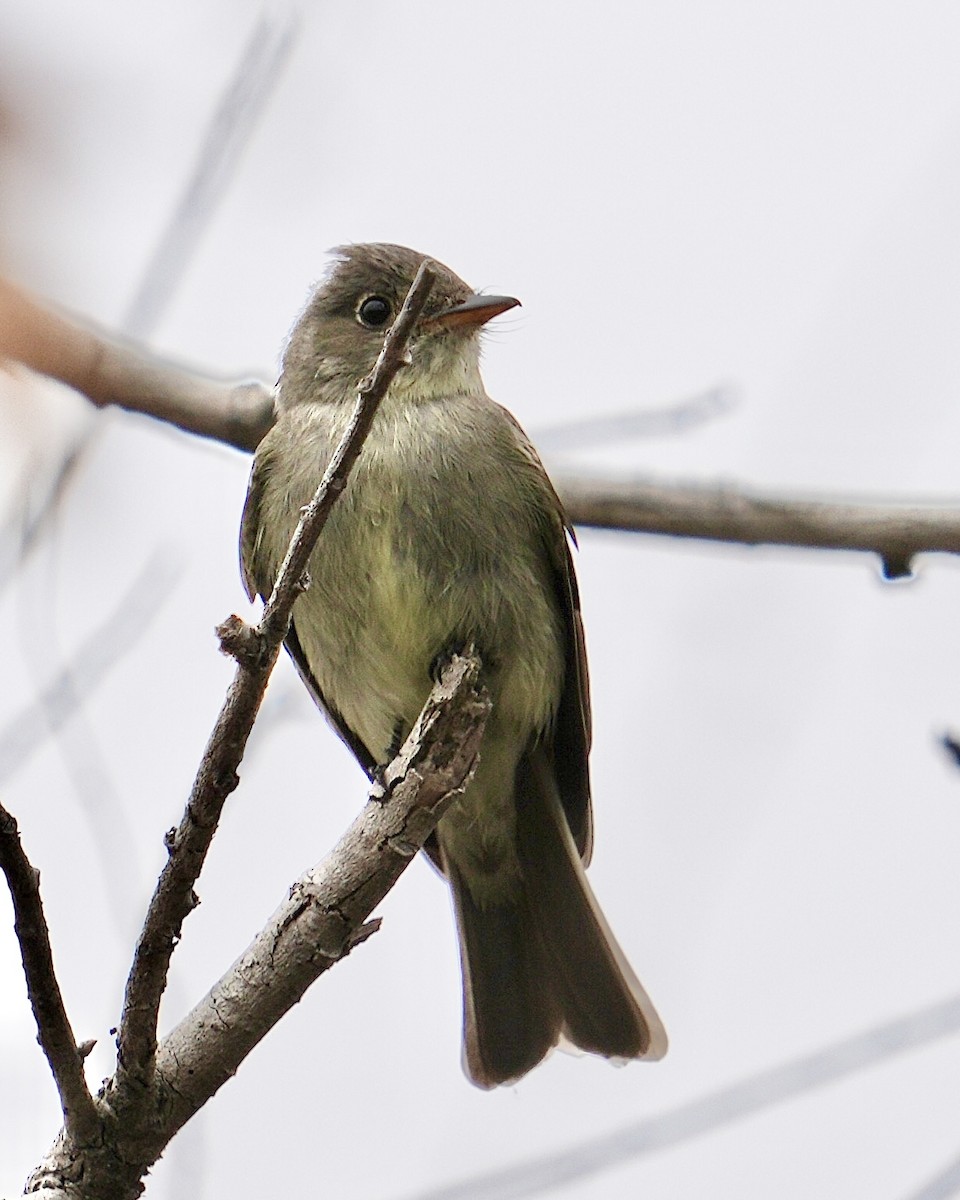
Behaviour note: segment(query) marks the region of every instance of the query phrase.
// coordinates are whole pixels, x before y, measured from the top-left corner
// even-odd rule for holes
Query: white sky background
[[[953,3],[519,5],[493,1],[306,6],[287,67],[153,341],[158,349],[222,372],[273,372],[280,343],[331,245],[357,240],[398,240],[441,259],[471,282],[524,300],[487,340],[485,381],[530,430],[589,415],[662,406],[722,382],[736,389],[736,407],[706,426],[670,439],[627,441],[565,461],[687,479],[723,479],[801,492],[956,497],[960,404],[960,9]],[[960,776],[934,744],[939,731],[960,724],[960,566],[928,558],[913,583],[883,585],[866,557],[735,549],[584,531],[578,558],[594,684],[597,851],[591,876],[613,926],[667,1023],[672,1048],[665,1062],[623,1069],[558,1054],[516,1087],[487,1095],[468,1086],[459,1068],[459,976],[447,895],[425,863],[415,863],[383,907],[384,930],[319,983],[171,1148],[147,1188],[149,1197],[264,1197],[292,1187],[354,1200],[399,1200],[659,1115],[753,1074],[960,993]],[[235,543],[249,462],[241,456],[115,413],[102,420],[49,539],[0,595],[5,641],[0,732],[119,607],[147,563],[169,594],[145,632],[64,729],[2,786],[42,880],[63,989],[78,1038],[98,1037],[89,1078],[106,1076],[131,941],[231,672],[211,636],[214,623],[244,606]],[[116,328],[193,166],[205,128],[262,8],[244,0],[144,4],[7,0],[0,11],[0,261],[26,285]],[[952,1037],[677,1146],[548,1193],[572,1200],[831,1197],[910,1200],[959,1153],[960,1038]],[[164,1018],[169,1027],[238,955],[302,870],[324,854],[364,798],[364,780],[282,664],[199,888],[204,904],[187,922]],[[9,914],[0,921],[0,1194],[14,1196],[59,1126],[55,1095],[32,1031]],[[8,429],[0,469],[11,473],[28,437]]]

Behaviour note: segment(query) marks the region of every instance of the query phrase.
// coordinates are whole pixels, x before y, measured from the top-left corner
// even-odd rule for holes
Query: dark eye
[[[384,326],[390,317],[391,309],[390,302],[377,294],[366,298],[361,302],[357,310],[357,317],[360,322],[370,328],[378,328]]]

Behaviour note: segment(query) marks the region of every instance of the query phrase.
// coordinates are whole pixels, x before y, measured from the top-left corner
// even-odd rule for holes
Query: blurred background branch
[[[709,486],[615,478],[566,469],[552,474],[568,514],[575,525],[742,544],[870,552],[879,556],[885,578],[895,579],[910,575],[915,556],[929,552],[960,553],[960,507],[841,499],[798,499],[782,495],[753,493],[730,484]],[[43,371],[81,391],[98,406],[113,404],[246,451],[252,450],[273,422],[272,395],[264,383],[216,383],[186,368],[158,360],[147,352],[59,316],[0,282],[0,336],[0,353]],[[611,433],[604,420],[572,426],[585,441]],[[711,413],[717,410],[716,393],[710,392],[705,407]],[[616,417],[611,428],[624,435],[624,417]]]
[[[860,1033],[812,1053],[768,1069],[669,1111],[594,1139],[458,1183],[417,1193],[415,1200],[524,1200],[528,1197],[549,1194],[576,1181],[591,1178],[629,1160],[662,1151],[717,1130],[726,1124],[754,1116],[768,1108],[872,1067],[885,1060],[960,1032],[960,995]],[[954,1192],[923,1192],[915,1200],[952,1196]],[[942,1178],[960,1184],[955,1165]]]

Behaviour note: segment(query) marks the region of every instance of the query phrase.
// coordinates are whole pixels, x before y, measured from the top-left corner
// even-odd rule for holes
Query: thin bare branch
[[[416,1200],[516,1200],[555,1192],[568,1183],[597,1175],[604,1170],[688,1141],[866,1069],[892,1057],[960,1031],[960,995],[870,1029],[805,1056],[788,1061],[654,1117],[628,1125],[610,1134],[457,1183],[419,1193]]]
[[[729,413],[735,402],[735,390],[730,386],[718,385],[666,406],[637,408],[617,413],[594,415],[532,430],[533,439],[539,451],[546,454],[581,451],[591,446],[620,445],[625,441],[677,435]]]
[[[924,552],[960,553],[960,504],[954,507],[794,499],[748,492],[733,486],[695,486],[560,473],[553,478],[570,518],[576,525],[705,539],[748,545],[771,545],[871,552],[879,555],[886,578],[898,578],[911,574],[912,559]]]
[[[410,333],[434,282],[434,272],[424,262],[384,343],[372,375],[361,384],[353,417],[310,504],[304,510],[258,627],[254,630],[235,617],[220,627],[222,645],[237,658],[237,671],[206,748],[180,827],[167,835],[169,855],[148,910],[128,980],[118,1042],[120,1068],[141,1080],[145,1087],[152,1087],[158,1010],[165,984],[169,962],[184,920],[197,902],[193,889],[213,837],[225,799],[238,784],[237,770],[270,674],[289,626],[293,603],[304,587],[306,563],[331,509],[343,488],[390,381],[402,366]]]
[[[960,736],[951,731],[943,733],[937,740],[939,744],[949,758],[952,764],[956,767],[960,768]]]
[[[36,700],[24,706],[0,727],[0,784],[4,784],[28,761],[51,732],[55,732],[77,712],[114,668],[138,643],[169,598],[181,573],[180,565],[164,550],[151,556],[116,606],[83,642],[72,658],[49,678]]]
[[[164,231],[157,244],[139,288],[123,321],[123,330],[131,337],[150,338],[184,275],[188,263],[216,205],[222,197],[257,122],[283,74],[283,69],[294,41],[297,14],[290,6],[272,6],[261,14],[249,36],[244,52],[219,100],[197,152],[195,165]]]
[[[50,526],[51,518],[57,511],[72,482],[82,455],[83,439],[79,439],[57,464],[52,477],[44,482],[42,499],[35,506],[27,488],[20,502],[0,527],[0,594],[16,578],[17,570],[27,562],[31,554],[42,541]],[[24,471],[24,478],[38,474],[39,462],[28,462]]]
[[[917,1190],[910,1193],[909,1200],[951,1200],[960,1195],[960,1157],[956,1157],[933,1177],[929,1179]]]
[[[284,903],[255,941],[198,1006],[169,1034],[158,1050],[157,1071],[169,1091],[162,1133],[168,1139],[234,1074],[244,1058],[318,977],[368,934],[367,918],[420,849],[444,811],[463,790],[472,775],[491,701],[478,681],[480,660],[473,654],[454,658],[443,672],[400,755],[385,772],[385,788],[378,789],[328,858],[296,882]]]
[[[82,1058],[67,1015],[54,968],[51,947],[39,889],[39,873],[30,863],[22,846],[16,821],[0,804],[0,868],[5,874],[13,903],[16,935],[19,943],[29,999],[38,1030],[38,1039],[52,1071],[59,1093],[65,1128],[75,1142],[82,1146],[94,1138],[99,1127],[97,1112],[84,1077]]]
[[[479,680],[480,660],[471,649],[446,665],[400,755],[384,772],[384,780],[327,859],[300,878],[253,944],[158,1048],[153,1102],[145,1107],[122,1069],[106,1083],[96,1109],[103,1117],[103,1137],[96,1147],[80,1152],[61,1136],[29,1180],[26,1189],[47,1200],[77,1198],[67,1180],[83,1174],[83,1200],[127,1200],[140,1194],[140,1180],[176,1133],[236,1071],[245,1058],[318,977],[373,933],[380,923],[367,918],[419,850],[448,806],[460,796],[472,776],[491,700]]]

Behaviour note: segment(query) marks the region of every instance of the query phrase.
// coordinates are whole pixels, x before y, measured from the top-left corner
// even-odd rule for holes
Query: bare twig
[[[918,1189],[910,1193],[909,1200],[952,1200],[960,1194],[960,1157],[956,1157],[933,1177],[929,1179]]]
[[[31,504],[30,487],[24,490],[22,501],[0,528],[0,593],[4,590],[16,576],[17,570],[25,564],[32,553],[41,542],[50,525],[51,516],[55,513],[72,482],[82,456],[83,442],[82,437],[59,461],[51,478],[44,481],[42,498],[38,504]],[[28,461],[23,472],[23,479],[36,476],[41,463]]]
[[[21,620],[24,625],[24,653],[40,683],[38,695],[0,727],[0,789],[41,747],[50,746],[60,754],[84,819],[89,820],[97,866],[93,873],[106,894],[110,916],[123,945],[128,947],[140,923],[129,902],[139,891],[140,869],[129,809],[119,793],[110,758],[105,753],[89,709],[90,700],[107,675],[147,631],[172,592],[181,569],[168,549],[155,551],[102,623],[84,640],[72,658],[63,653],[53,616],[55,605],[50,583],[53,573],[40,570],[42,582],[33,596],[28,573],[21,582]],[[49,542],[45,551],[56,555],[55,542]]]
[[[960,553],[960,504],[954,507],[800,500],[746,492],[731,486],[695,486],[561,474],[553,478],[570,518],[576,525],[651,533],[753,545],[772,545],[872,552],[879,556],[886,578],[909,576],[913,557],[924,552]]]
[[[76,653],[42,687],[36,700],[24,706],[0,727],[0,785],[5,783],[32,757],[49,733],[57,731],[76,714],[114,667],[140,640],[169,598],[181,572],[180,566],[165,552],[154,552],[116,606],[83,642]]]
[[[960,995],[865,1031],[810,1054],[784,1063],[656,1116],[623,1127],[613,1133],[454,1184],[419,1193],[416,1200],[516,1200],[546,1193],[552,1195],[565,1184],[591,1177],[614,1166],[681,1144],[870,1067],[899,1054],[958,1032],[960,1025]]]
[[[261,14],[249,36],[244,51],[210,119],[204,138],[198,147],[195,164],[177,204],[158,243],[123,321],[125,334],[138,338],[149,338],[183,278],[188,263],[216,205],[224,193],[254,127],[283,74],[283,67],[293,44],[297,15],[292,7],[272,5]]]
[[[952,732],[946,732],[939,737],[938,741],[954,766],[960,767],[960,737],[956,734]]]
[[[14,908],[15,930],[19,943],[30,1003],[38,1029],[38,1039],[52,1071],[59,1093],[65,1128],[75,1142],[82,1146],[93,1139],[99,1127],[95,1105],[86,1084],[81,1057],[65,1008],[54,968],[48,930],[41,902],[38,871],[31,865],[21,844],[16,820],[0,805],[0,866],[6,877]]]
[[[549,455],[566,452],[579,452],[591,446],[618,445],[627,440],[644,439],[677,435],[729,412],[735,403],[735,390],[729,386],[718,385],[667,406],[636,408],[622,412],[594,415],[532,430],[533,439],[539,451]]]
[[[318,976],[368,934],[367,918],[416,854],[446,808],[460,795],[472,773],[491,701],[478,682],[480,663],[476,656],[454,657],[443,673],[399,756],[384,773],[388,797],[377,791],[328,858],[295,883],[283,905],[236,964],[158,1048],[157,1071],[169,1091],[162,1134],[167,1139],[233,1075],[245,1057]]]
[[[104,1115],[104,1135],[100,1145],[80,1154],[59,1138],[26,1186],[45,1200],[65,1200],[76,1195],[64,1183],[67,1165],[74,1174],[82,1170],[84,1200],[126,1200],[139,1194],[141,1179],[179,1129],[217,1092],[264,1036],[303,995],[312,982],[374,932],[380,923],[366,920],[421,847],[448,806],[462,794],[474,769],[491,700],[479,681],[480,661],[472,651],[448,663],[397,759],[386,769],[383,782],[328,858],[296,882],[279,909],[243,955],[158,1048],[153,1102],[145,1109],[121,1070],[105,1084],[97,1109]]]
[[[309,555],[359,453],[378,406],[405,357],[407,341],[434,282],[434,273],[423,263],[384,345],[371,376],[361,384],[353,417],[310,504],[304,510],[258,628],[253,629],[234,617],[220,628],[223,646],[237,658],[237,671],[205,751],[180,828],[167,835],[169,855],[149,907],[128,980],[118,1042],[120,1067],[151,1088],[154,1075],[157,1017],[171,955],[183,922],[197,902],[193,890],[226,799],[238,783],[237,770],[270,674],[289,626],[293,603],[305,584],[304,573]]]

